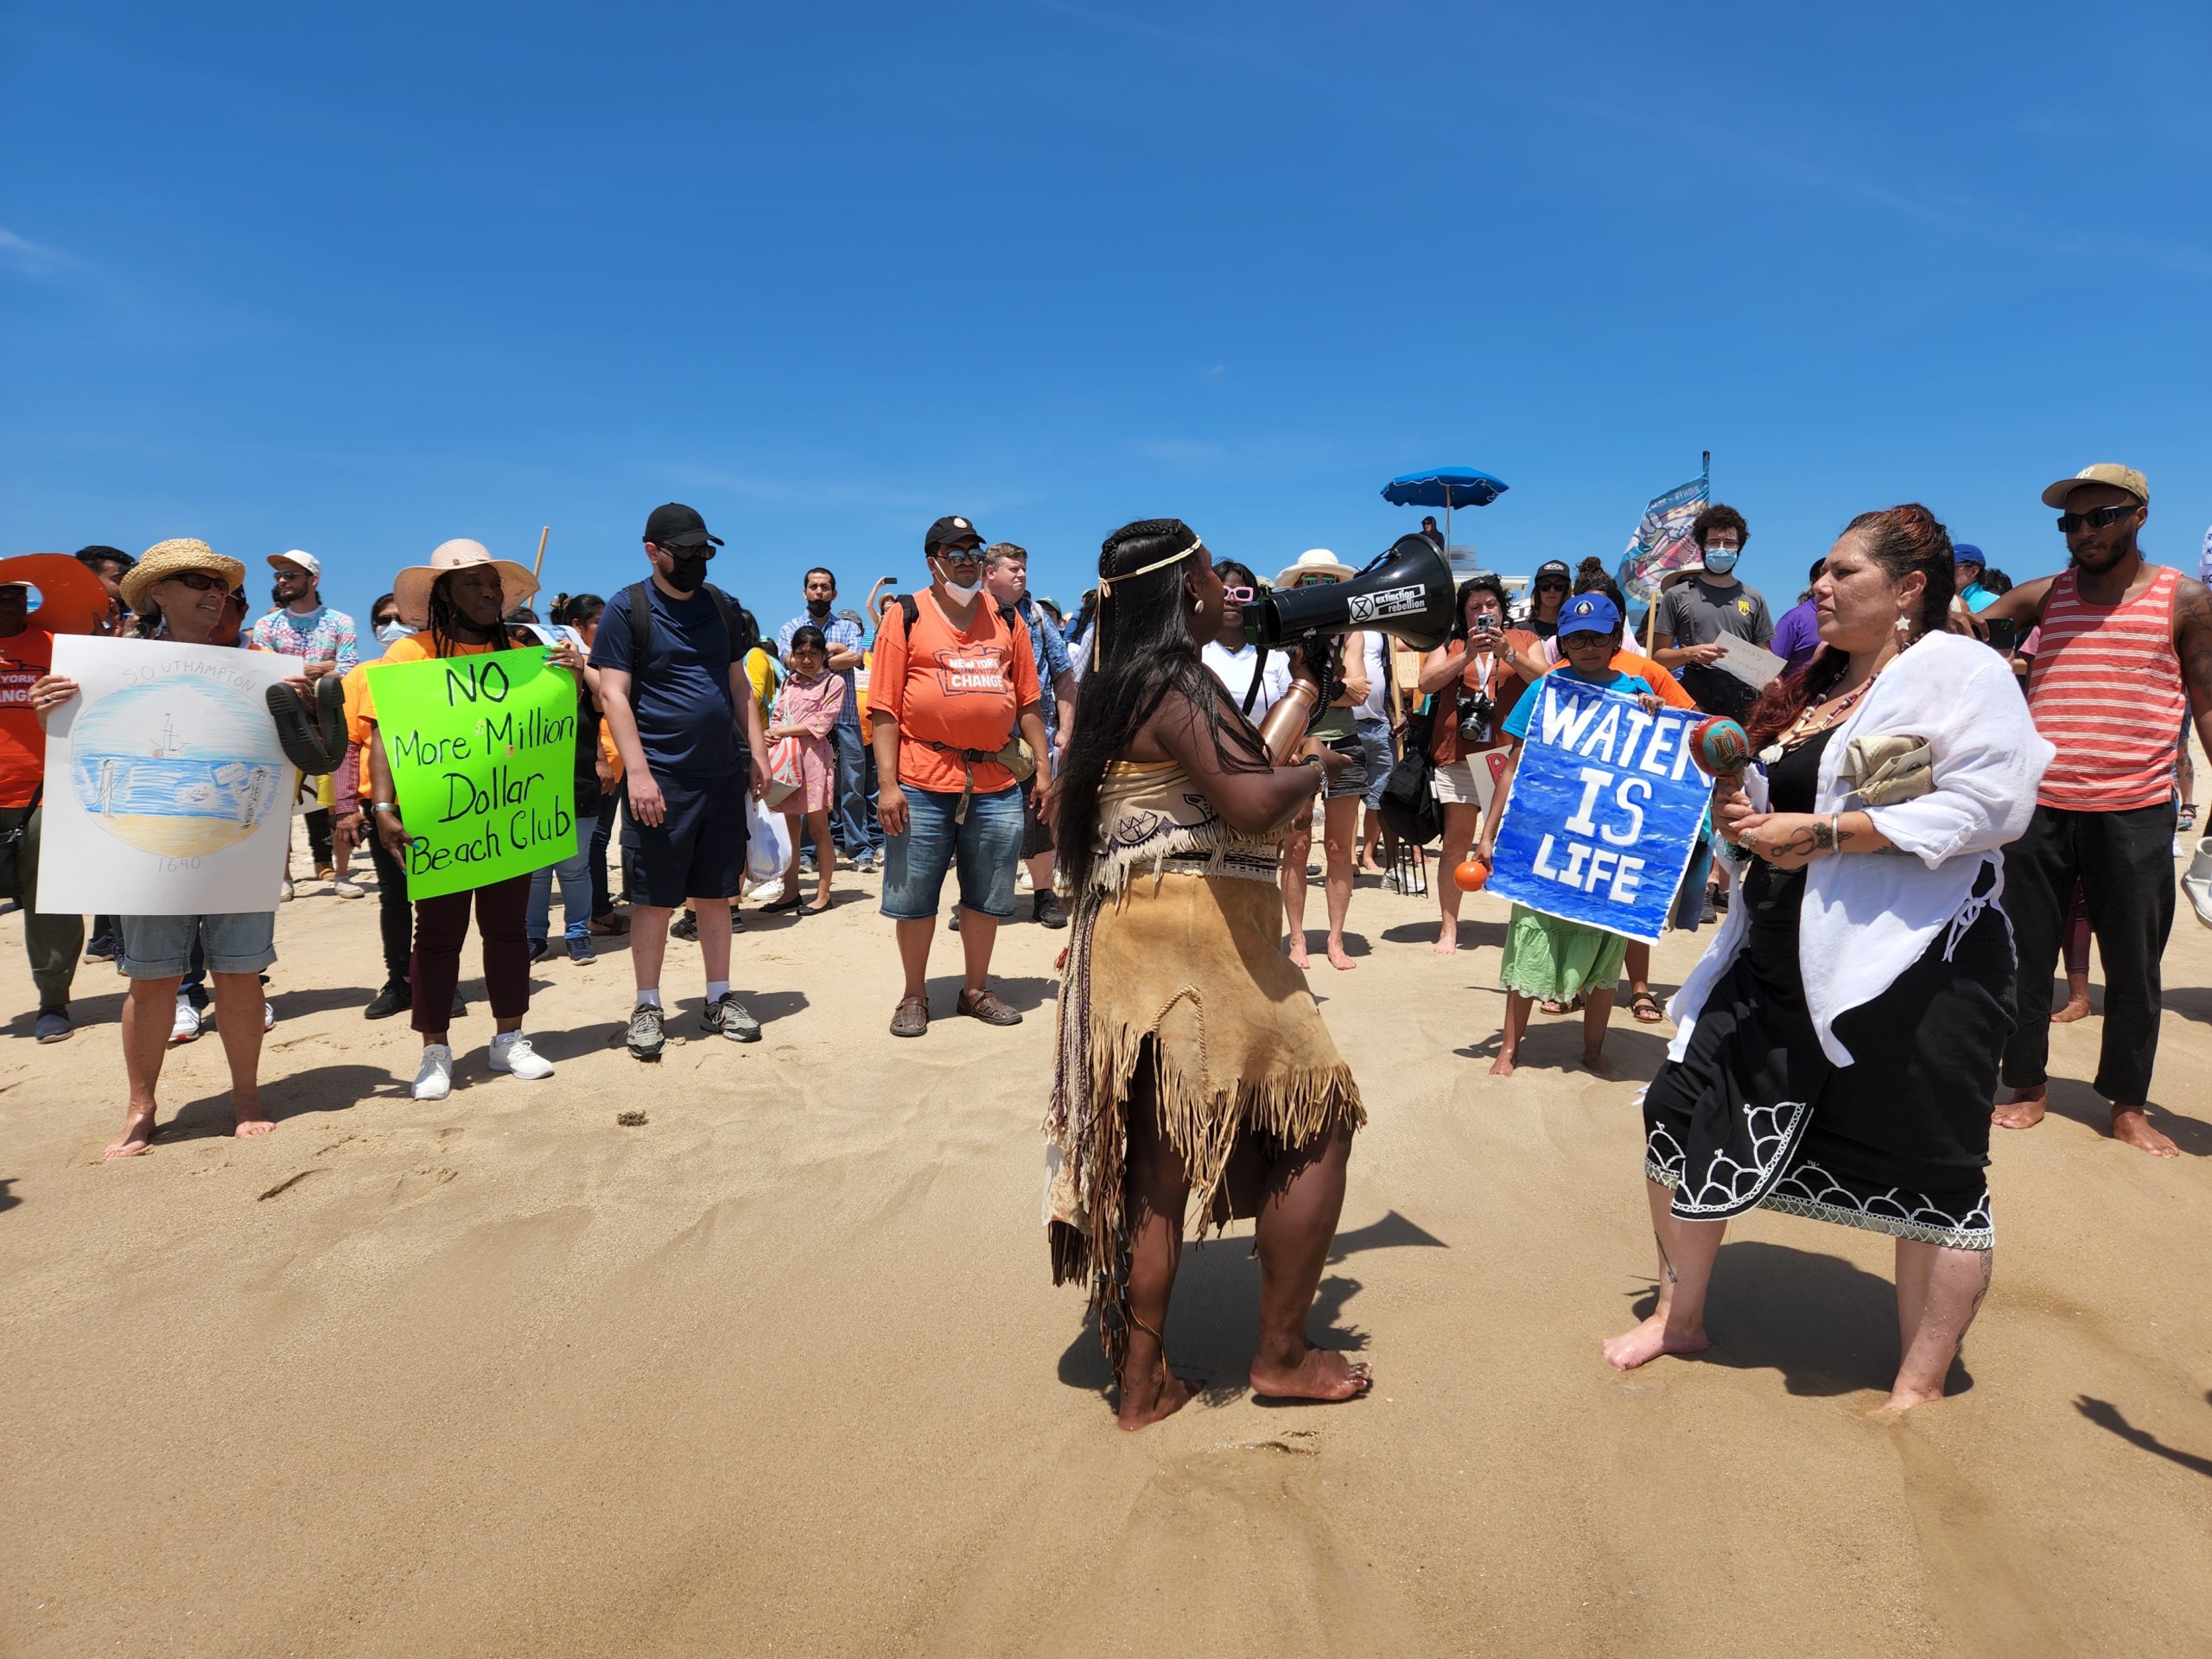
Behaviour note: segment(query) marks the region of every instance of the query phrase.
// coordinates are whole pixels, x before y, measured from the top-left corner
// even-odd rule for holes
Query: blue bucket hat
[[[1556,626],[1557,634],[1562,638],[1574,632],[1611,633],[1621,626],[1621,613],[1611,599],[1602,594],[1588,593],[1573,598],[1562,609]]]

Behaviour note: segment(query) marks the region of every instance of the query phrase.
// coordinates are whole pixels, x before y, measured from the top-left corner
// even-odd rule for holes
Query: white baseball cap
[[[296,566],[306,571],[313,581],[319,584],[321,575],[320,562],[315,556],[303,550],[293,550],[281,554],[269,556],[267,562],[272,568],[281,569],[288,565]]]

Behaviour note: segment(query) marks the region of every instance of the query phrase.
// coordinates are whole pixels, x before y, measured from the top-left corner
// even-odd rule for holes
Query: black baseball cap
[[[1556,576],[1571,580],[1571,573],[1567,565],[1564,561],[1555,559],[1544,562],[1539,566],[1532,581],[1541,581],[1548,577]]]
[[[957,516],[945,516],[935,520],[925,536],[925,556],[935,555],[942,546],[965,541],[973,541],[981,546],[982,539],[969,518]]]
[[[724,545],[720,538],[710,536],[699,512],[687,505],[671,503],[657,507],[649,517],[643,539],[660,547],[672,549]]]

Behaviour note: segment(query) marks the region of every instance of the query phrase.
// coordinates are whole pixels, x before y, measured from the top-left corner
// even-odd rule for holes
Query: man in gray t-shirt
[[[1655,620],[1653,656],[1661,665],[1679,671],[1679,678],[1702,710],[1740,720],[1758,695],[1755,689],[1730,673],[1710,666],[1722,653],[1715,642],[1726,632],[1764,648],[1773,635],[1773,621],[1764,596],[1732,574],[1748,533],[1744,519],[1732,508],[1716,504],[1700,513],[1693,529],[1704,554],[1702,572],[1681,581],[1661,595]]]

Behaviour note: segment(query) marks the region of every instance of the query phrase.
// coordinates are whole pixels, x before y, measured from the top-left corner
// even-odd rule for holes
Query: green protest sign
[[[577,719],[575,684],[568,671],[547,666],[545,649],[531,647],[477,655],[369,666],[371,691],[407,839],[404,859],[409,897],[416,899],[476,888],[554,865],[572,856],[577,845],[574,783]]]

